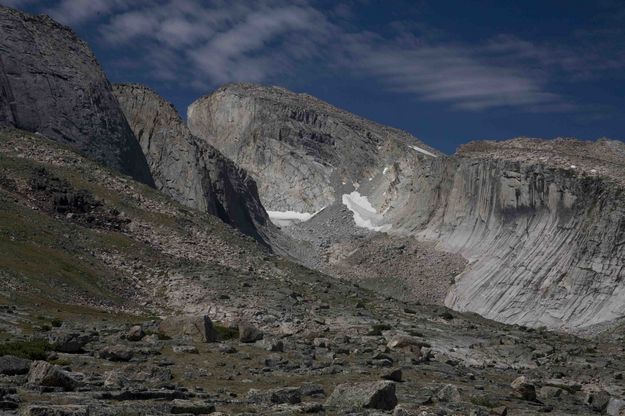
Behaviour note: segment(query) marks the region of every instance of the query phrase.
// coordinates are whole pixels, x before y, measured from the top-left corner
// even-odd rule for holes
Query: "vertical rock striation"
[[[7,125],[33,132],[37,132],[74,148],[89,157],[145,183],[153,185],[146,161],[113,95],[111,86],[89,48],[68,28],[57,23],[47,16],[31,16],[0,5],[0,125]]]
[[[456,279],[446,297],[446,305],[458,310],[475,312],[497,321],[578,332],[593,331],[625,316],[625,143],[614,141],[585,142],[569,139],[550,140],[516,139],[504,142],[476,142],[465,146],[451,158],[440,154],[403,132],[369,122],[303,94],[295,94],[282,89],[243,84],[226,86],[192,104],[188,111],[190,129],[242,165],[258,180],[262,199],[270,209],[314,212],[328,205],[341,206],[341,194],[361,203],[351,210],[377,220],[367,228],[436,242],[439,249],[462,254],[471,263]],[[341,209],[329,210],[298,230],[321,224],[339,224],[345,216]]]
[[[268,226],[267,215],[259,200],[255,182],[244,170],[239,168],[206,142],[198,140],[190,132],[173,106],[153,91],[144,86],[133,84],[114,85],[114,92],[133,131],[146,157],[157,188],[187,206],[216,215],[225,222],[260,241],[265,243],[265,232]]]
[[[604,141],[592,144],[569,140],[551,142],[518,140],[501,143],[476,143],[465,147],[454,157],[434,160],[402,185],[415,190],[403,206],[390,210],[388,216],[396,232],[412,233],[424,239],[437,241],[442,249],[461,253],[472,262],[458,277],[447,296],[446,305],[457,310],[475,312],[497,321],[572,331],[587,331],[625,316],[625,195],[623,187],[625,159],[607,161],[597,156],[614,147],[623,152],[625,146],[622,142]],[[577,149],[572,155],[566,152],[572,147]]]

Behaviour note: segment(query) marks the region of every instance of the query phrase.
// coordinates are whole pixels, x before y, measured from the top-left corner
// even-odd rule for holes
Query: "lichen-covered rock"
[[[85,155],[147,184],[153,183],[146,161],[112,92],[112,88],[88,46],[68,28],[57,23],[47,16],[33,16],[0,6],[0,49],[2,53],[0,61],[0,125],[7,125],[33,132],[37,132],[76,149]]]
[[[265,240],[265,228],[269,226],[266,213],[259,199],[256,185],[253,179],[209,144],[193,136],[173,106],[149,88],[135,84],[114,85],[114,92],[147,159],[157,188],[187,206],[216,215],[225,222],[261,241]]]
[[[520,376],[514,380],[511,384],[511,386],[519,397],[524,400],[533,401],[537,401],[536,389],[534,385],[528,381],[525,376]]]
[[[58,387],[62,388],[66,391],[72,391],[81,384],[66,371],[55,365],[53,365],[45,361],[34,361],[31,367],[28,376],[28,381],[30,384],[50,387]]]
[[[172,316],[164,319],[159,326],[159,332],[165,336],[176,339],[181,337],[190,339],[197,342],[217,342],[218,336],[213,326],[212,322],[208,316]]]
[[[92,337],[86,334],[67,332],[52,333],[48,338],[50,344],[53,350],[56,351],[66,353],[80,353],[86,344],[91,341]]]
[[[326,406],[332,408],[367,408],[385,410],[392,410],[397,404],[397,398],[395,392],[395,383],[388,381],[382,381],[378,382],[348,383],[338,385],[326,402]]]

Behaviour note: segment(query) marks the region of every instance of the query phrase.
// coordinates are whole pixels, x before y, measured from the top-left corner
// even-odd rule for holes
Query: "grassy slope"
[[[86,305],[95,304],[113,308],[122,307],[128,300],[124,293],[128,286],[128,276],[102,261],[102,253],[118,254],[127,259],[138,259],[147,264],[162,264],[166,267],[192,267],[194,262],[185,262],[159,252],[147,242],[140,241],[130,232],[87,226],[68,219],[62,214],[47,212],[38,205],[37,196],[32,193],[29,184],[37,168],[43,167],[53,175],[68,181],[73,188],[89,190],[108,209],[116,209],[132,221],[145,223],[152,227],[183,235],[188,234],[190,227],[198,227],[220,240],[231,250],[244,250],[260,256],[265,253],[254,242],[208,215],[194,212],[171,201],[156,191],[116,174],[75,154],[70,150],[44,138],[17,130],[0,130],[0,185],[0,282],[0,303],[37,306],[44,311],[52,311],[77,309],[82,314]],[[129,188],[129,192],[119,192],[119,183]],[[18,186],[17,190],[6,184],[15,182]],[[160,209],[148,209],[152,204]]]

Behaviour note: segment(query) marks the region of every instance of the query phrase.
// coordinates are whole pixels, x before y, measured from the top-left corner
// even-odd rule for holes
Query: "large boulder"
[[[255,181],[242,169],[237,166],[209,144],[193,136],[173,106],[149,88],[135,84],[114,85],[114,92],[139,143],[146,157],[157,188],[184,205],[216,215],[225,222],[260,241],[265,243],[265,229],[270,226],[267,215],[260,201]]]
[[[0,5],[0,48],[2,52],[0,62],[0,125],[11,126],[33,132],[37,132],[73,148],[91,158],[147,184],[154,185],[145,159],[112,92],[112,88],[87,44],[81,40],[68,28],[45,16],[32,16]]]
[[[252,343],[263,339],[264,335],[262,331],[259,330],[255,327],[251,325],[247,324],[241,324],[238,326],[239,334],[239,338],[240,342],[245,343]]]
[[[57,365],[53,365],[45,361],[34,361],[31,367],[28,376],[28,383],[35,385],[50,387],[58,387],[62,388],[66,391],[72,391],[81,384],[72,375]]]
[[[217,342],[218,336],[213,326],[212,322],[208,316],[174,316],[164,319],[159,326],[159,332],[163,335],[172,338],[187,338],[197,342]]]
[[[29,360],[9,355],[4,356],[0,357],[0,374],[9,376],[26,374],[29,372],[31,361]]]
[[[385,410],[392,410],[397,404],[397,398],[395,392],[395,383],[388,381],[381,381],[377,382],[347,383],[338,385],[326,402],[326,406],[332,408],[367,408]]]
[[[65,332],[52,333],[48,338],[50,344],[53,350],[56,351],[66,353],[79,353],[83,351],[83,347],[89,342],[91,341],[91,337],[85,334]]]

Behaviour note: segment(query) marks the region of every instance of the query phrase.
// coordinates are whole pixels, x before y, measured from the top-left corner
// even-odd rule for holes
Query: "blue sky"
[[[73,28],[91,46],[112,82],[140,82],[156,89],[184,114],[189,103],[226,82],[246,81],[283,86],[295,91],[308,93],[367,118],[405,130],[442,151],[451,153],[461,144],[474,139],[505,139],[520,136],[625,139],[625,0],[514,1],[496,0],[379,1],[273,0],[246,1],[226,0],[0,0],[2,4],[34,13],[46,13]]]

